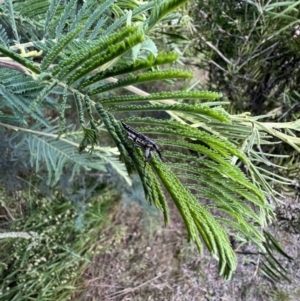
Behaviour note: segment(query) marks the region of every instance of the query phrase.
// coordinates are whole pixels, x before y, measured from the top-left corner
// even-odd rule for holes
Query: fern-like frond
[[[192,73],[188,72],[184,72],[179,70],[175,70],[169,69],[166,71],[156,71],[144,73],[140,74],[136,76],[130,76],[129,78],[125,79],[118,80],[116,83],[111,83],[100,86],[100,87],[93,90],[87,94],[92,95],[119,88],[124,87],[130,85],[135,85],[147,82],[162,80],[170,79],[183,78],[183,79],[190,78],[192,77]]]
[[[157,142],[161,144],[162,145],[169,145],[175,147],[180,147],[189,149],[200,153],[206,156],[216,162],[224,166],[224,169],[228,168],[229,170],[233,170],[229,167],[231,167],[231,163],[226,158],[214,151],[202,145],[186,142],[182,140],[157,139]],[[262,203],[263,204],[265,204],[265,198],[260,190],[255,187],[254,185],[247,181],[244,181],[245,177],[240,171],[235,170],[236,174],[237,175],[231,175],[235,181],[239,182],[242,178],[242,182],[245,186],[247,183],[247,188],[256,194],[258,198]]]
[[[104,25],[107,21],[107,18],[100,18],[97,23],[94,27],[93,30],[90,34],[88,38],[89,40],[93,40],[99,35],[100,31],[100,30]]]
[[[68,44],[77,36],[82,29],[83,27],[80,25],[74,29],[75,30],[71,31],[67,34],[61,39],[58,42],[48,53],[44,58],[41,64],[41,70],[46,70],[55,59]]]
[[[4,27],[0,24],[0,43],[7,46],[9,45],[9,41],[7,33]]]
[[[220,196],[222,196],[231,203],[231,207],[235,207],[235,210],[241,211],[242,214],[256,221],[264,227],[265,219],[253,212],[253,208],[248,207],[244,202],[247,201],[255,205],[264,210],[271,210],[271,207],[267,203],[260,200],[258,196],[261,196],[259,190],[250,183],[246,178],[238,183],[233,179],[226,177],[224,172],[222,166],[216,164],[207,160],[201,160],[206,161],[204,165],[213,166],[218,169],[218,173],[212,168],[196,167],[190,166],[185,164],[173,163],[170,168],[181,169],[190,173],[181,174],[181,176],[195,181],[201,183],[199,189],[201,189],[206,186],[210,188],[209,191],[214,191]],[[249,185],[254,191],[248,190]],[[239,169],[233,166],[233,169]]]
[[[80,89],[86,87],[99,81],[106,78],[124,74],[128,74],[128,73],[141,70],[146,69],[160,65],[169,64],[173,62],[178,59],[178,55],[175,53],[161,53],[154,57],[152,53],[146,58],[142,60],[137,60],[131,63],[127,63],[113,67],[114,68],[107,69],[92,76],[86,79],[81,82],[78,88]]]
[[[183,218],[188,230],[189,238],[195,242],[201,252],[202,249],[199,234],[200,234],[204,242],[212,254],[218,258],[219,258],[219,269],[220,275],[223,275],[229,279],[233,271],[236,267],[236,258],[234,253],[231,248],[229,240],[225,232],[222,228],[205,208],[205,207],[200,204],[171,171],[155,158],[151,159],[151,165],[164,185],[168,192],[170,194]]]
[[[129,112],[138,111],[159,111],[163,110],[168,111],[178,111],[192,114],[193,115],[197,115],[207,121],[209,116],[217,120],[225,122],[229,122],[230,120],[229,114],[222,108],[210,108],[206,106],[198,105],[191,105],[181,103],[183,104],[175,104],[169,105],[165,104],[143,105],[137,106],[139,105],[116,106],[109,108],[109,111],[114,112],[122,112],[131,111]]]
[[[84,168],[88,170],[95,168],[104,172],[108,163],[130,184],[129,174],[137,172],[141,180],[147,201],[163,212],[166,225],[169,220],[169,211],[165,195],[166,190],[175,203],[187,228],[189,239],[195,242],[200,252],[204,245],[219,262],[219,273],[229,279],[236,266],[236,259],[226,233],[236,233],[255,243],[260,249],[264,239],[258,227],[263,226],[272,216],[272,209],[267,202],[262,187],[268,187],[262,182],[273,175],[254,167],[249,157],[260,162],[262,155],[251,155],[253,148],[261,142],[266,144],[273,131],[268,127],[268,134],[261,134],[262,130],[245,118],[230,115],[220,106],[226,102],[216,101],[222,94],[206,91],[161,92],[149,95],[131,85],[159,80],[191,77],[187,72],[168,70],[159,71],[157,66],[175,61],[179,57],[174,53],[157,55],[157,48],[154,42],[148,39],[147,30],[152,28],[186,0],[152,1],[136,8],[136,3],[128,4],[129,10],[121,10],[122,3],[113,4],[112,0],[101,1],[89,0],[83,2],[80,8],[74,0],[61,2],[57,0],[44,1],[32,0],[16,4],[15,12],[10,0],[6,0],[5,21],[11,20],[15,39],[22,38],[27,48],[33,45],[44,51],[42,61],[30,59],[31,50],[27,58],[14,52],[16,46],[7,47],[9,41],[5,32],[0,27],[0,38],[7,42],[0,45],[0,52],[25,68],[0,72],[0,120],[33,124],[37,120],[34,130],[0,124],[11,129],[25,132],[31,155],[31,162],[38,170],[46,167],[48,171],[48,184],[56,184],[66,168],[70,166],[75,176]],[[139,125],[134,129],[126,128],[111,114],[124,111],[132,113],[153,111],[167,112],[174,120],[160,120],[152,118],[131,118],[126,120]],[[103,148],[98,145],[100,124],[105,127],[117,148]],[[81,131],[75,132],[69,130],[67,108],[76,106]],[[106,93],[122,87],[145,96],[135,95],[114,96]],[[57,112],[54,126],[45,116],[49,107]],[[239,167],[244,165],[252,177],[251,182]],[[90,95],[106,92],[102,100]],[[165,157],[176,162],[172,164],[165,163]],[[152,7],[150,19],[144,18]],[[115,159],[119,154],[125,165]],[[5,119],[3,114],[8,111],[10,116]],[[23,23],[29,25],[25,32]],[[139,74],[132,73],[141,70],[146,70]],[[276,181],[284,181],[277,175]],[[135,23],[138,18],[144,23]],[[123,75],[116,83],[116,77]],[[43,132],[37,130],[43,125]],[[291,143],[297,143],[295,136]],[[28,11],[32,4],[32,12]]]
[[[172,11],[173,11],[180,6],[184,4],[188,0],[171,0],[163,1],[159,0],[155,2],[155,4],[154,9],[153,9],[149,19],[147,22],[147,25],[149,29],[151,28],[164,18],[167,15]]]
[[[80,8],[77,13],[74,17],[74,19],[70,26],[70,30],[72,30],[84,19],[90,14],[92,7],[94,3],[94,0],[86,0],[88,1],[84,1],[83,5]]]
[[[134,168],[133,164],[131,160],[127,155],[126,146],[128,150],[130,148],[129,144],[126,141],[121,133],[120,127],[116,124],[116,121],[113,125],[112,120],[113,117],[107,112],[104,109],[100,104],[96,104],[95,107],[105,126],[111,136],[124,159],[129,175],[133,172]]]
[[[56,10],[58,9],[60,2],[59,0],[50,0],[50,5],[46,14],[46,17],[44,29],[44,38],[48,38],[49,31],[50,27],[51,29],[50,24],[52,20],[55,16]]]
[[[219,93],[207,91],[177,91],[173,92],[167,92],[153,93],[147,96],[137,95],[127,95],[115,97],[101,99],[101,104],[113,104],[117,103],[136,102],[154,101],[159,100],[167,100],[172,99],[176,100],[189,99],[207,99],[212,100],[220,98],[222,95]],[[205,106],[205,102],[201,105]]]
[[[277,282],[283,279],[288,280],[286,281],[291,282],[291,280],[288,276],[288,271],[281,262],[281,259],[278,258],[278,254],[286,260],[293,260],[293,258],[286,253],[281,247],[276,239],[272,234],[267,231],[263,231],[266,238],[264,245],[267,251],[263,258],[260,262],[260,273],[261,273],[273,281]]]
[[[132,36],[135,35],[136,28],[132,27],[127,27],[118,32],[109,36],[104,37],[89,44],[84,48],[79,50],[74,53],[69,57],[61,61],[59,65],[56,66],[52,72],[53,75],[57,75],[59,79],[63,79],[65,77],[70,73],[83,64],[87,67],[91,65],[90,59],[96,55],[99,60],[99,52],[103,53],[107,52],[107,48],[112,45]],[[104,62],[108,62],[105,59]],[[89,61],[89,64],[86,63]]]
[[[19,15],[23,17],[23,18],[36,19],[43,17],[45,17],[47,11],[49,7],[49,1],[45,0],[28,0],[28,1],[20,3],[16,3],[14,7],[15,11],[17,11]]]
[[[20,124],[27,124],[25,112],[30,114],[30,110],[29,105],[26,99],[20,95],[18,96],[14,94],[11,90],[7,89],[4,85],[0,84],[0,92],[2,96],[6,99],[6,104],[8,107],[12,109],[13,113]],[[33,113],[32,116],[45,125],[48,126],[48,124],[46,120],[42,116],[37,113]]]
[[[165,196],[161,187],[161,185],[152,170],[148,164],[145,169],[145,173],[144,174],[145,180],[147,183],[147,185],[151,187],[150,191],[154,193],[149,197],[150,203],[151,205],[152,201],[156,207],[157,208],[161,211],[163,212],[165,225],[168,225],[170,219],[169,210],[168,204],[167,204]]]
[[[82,65],[74,74],[70,76],[67,82],[70,85],[74,83],[77,80],[84,76],[88,75],[90,72],[103,65],[122,55],[132,48],[135,45],[143,41],[144,39],[144,35],[142,31],[136,30],[137,31],[124,39],[124,40],[114,44],[106,49],[102,49],[102,52],[93,56],[94,57],[90,58],[85,62]]]
[[[20,38],[18,32],[15,20],[15,16],[13,7],[12,0],[6,0],[4,1],[5,5],[5,12],[7,13],[10,23],[11,28],[14,35],[15,40],[18,42],[20,42]]]
[[[104,13],[107,10],[113,5],[114,1],[115,0],[106,0],[100,7],[95,10],[94,11],[85,22],[85,26],[79,37],[81,38],[85,37],[84,36],[92,26],[93,24],[99,20],[101,20],[100,18]],[[102,24],[104,23],[102,22],[101,22]]]
[[[32,103],[30,106],[30,108],[31,112],[35,112],[37,107],[39,106],[44,99],[48,93],[50,93],[53,89],[58,83],[58,82],[59,81],[55,80],[50,84],[45,86],[43,89]]]
[[[62,34],[62,32],[68,20],[74,15],[76,7],[76,0],[70,0],[63,10],[62,15],[60,18],[59,24],[57,25],[55,33],[56,33],[56,39],[59,40]],[[74,29],[73,29],[68,32],[73,32]]]
[[[82,169],[88,170],[95,169],[101,171],[106,171],[106,164],[110,164],[113,168],[117,170],[119,175],[123,176],[126,181],[130,183],[130,181],[124,168],[119,162],[115,156],[115,152],[111,152],[109,147],[100,149],[92,154],[86,153],[78,154],[78,145],[69,140],[62,138],[53,137],[43,133],[39,135],[36,133],[27,134],[26,140],[30,149],[31,159],[31,164],[35,167],[38,172],[44,162],[46,164],[48,173],[48,184],[53,185],[57,183],[63,174],[65,168],[72,166],[72,177],[80,173]]]

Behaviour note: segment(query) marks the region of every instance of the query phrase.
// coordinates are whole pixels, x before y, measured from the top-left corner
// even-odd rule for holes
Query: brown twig
[[[0,67],[12,69],[18,71],[19,71],[25,74],[30,75],[30,74],[27,68],[26,68],[22,65],[14,61],[12,61],[2,58],[0,58]]]

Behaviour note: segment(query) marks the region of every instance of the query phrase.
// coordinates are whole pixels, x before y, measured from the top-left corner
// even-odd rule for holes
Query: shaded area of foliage
[[[10,25],[11,31],[9,35],[4,28],[0,29],[0,37],[4,44],[0,45],[1,63],[7,70],[0,75],[0,91],[3,98],[0,115],[1,126],[18,132],[30,151],[30,160],[37,173],[48,171],[48,181],[45,186],[62,184],[80,178],[82,170],[99,175],[112,170],[130,184],[129,174],[137,173],[141,180],[147,201],[163,212],[165,223],[169,222],[169,207],[165,194],[166,190],[178,209],[186,227],[189,239],[202,251],[204,245],[217,261],[219,274],[229,279],[237,266],[236,257],[228,238],[229,233],[241,240],[249,240],[265,252],[264,237],[261,229],[274,217],[273,208],[266,200],[266,195],[275,198],[270,181],[281,182],[286,181],[260,167],[259,162],[268,163],[267,155],[260,155],[260,145],[272,143],[273,136],[299,150],[299,141],[293,136],[296,125],[290,125],[288,134],[283,134],[271,124],[264,123],[246,115],[231,116],[222,106],[228,104],[219,100],[220,94],[208,91],[191,91],[163,92],[148,95],[134,87],[140,83],[191,78],[191,73],[172,69],[161,70],[162,66],[176,61],[179,56],[174,53],[158,53],[155,44],[147,36],[161,22],[167,23],[176,17],[165,17],[185,1],[178,0],[151,2],[140,6],[132,5],[133,11],[124,12],[110,0],[99,3],[93,0],[86,1],[77,8],[76,2],[44,1],[32,0],[29,6],[6,1],[0,8],[5,22]],[[171,120],[161,120],[157,118],[131,118],[125,121],[148,126],[136,128],[141,132],[155,136],[161,147],[170,149],[164,156],[176,160],[176,164],[168,164],[154,155],[146,165],[143,152],[150,150],[132,144],[117,117],[120,112],[127,112],[135,116],[152,111],[168,114]],[[64,195],[78,204],[80,214],[76,220],[77,226],[84,227],[85,200],[101,189],[94,183],[88,189],[77,183],[74,193],[64,190]],[[20,55],[14,41],[24,42],[40,51],[25,52],[22,47]],[[102,132],[108,132],[115,147],[105,147]],[[70,121],[67,117],[69,108],[77,108],[77,122]],[[70,228],[63,229],[73,241],[79,240],[78,233]],[[41,221],[40,227],[52,222],[52,216],[62,215],[56,212]],[[123,93],[117,97],[115,91],[121,88],[137,95],[133,96]],[[63,244],[55,227],[53,235],[59,244]],[[28,10],[37,12],[33,20],[28,19]],[[16,286],[4,295],[18,293]],[[74,123],[81,126],[77,129],[71,128]],[[29,26],[24,33],[23,22]],[[67,177],[63,176],[66,170],[71,170]],[[202,199],[210,199],[209,206]],[[118,154],[124,163],[117,161]],[[28,225],[36,226],[34,220]],[[19,246],[23,251],[28,246]],[[55,120],[53,112],[60,118]],[[81,251],[75,252],[81,258]],[[22,264],[17,257],[16,264]],[[47,117],[47,109],[52,111]],[[54,218],[53,223],[60,222]],[[142,24],[135,20],[143,20]],[[87,245],[81,247],[87,249]]]
[[[20,210],[20,216],[16,216],[17,220],[9,222],[9,231],[23,231],[33,236],[29,241],[21,238],[7,238],[0,241],[1,248],[0,255],[0,300],[26,300],[30,299],[45,300],[67,300],[81,285],[77,282],[82,272],[86,268],[94,254],[99,251],[99,233],[107,226],[109,210],[113,207],[117,194],[111,190],[102,189],[98,195],[88,201],[75,204],[57,193],[53,198],[39,198],[35,195],[23,194],[22,199],[23,206],[26,213],[22,215]],[[3,228],[3,220],[0,227]]]
[[[293,91],[298,91],[300,66],[299,47],[300,38],[298,29],[299,10],[288,1],[279,3],[267,1],[228,1],[222,2],[212,0],[199,2],[193,6],[194,25],[197,29],[195,48],[203,56],[199,68],[209,71],[209,86],[222,92],[233,102],[234,111],[250,111],[256,114],[262,114],[279,106],[285,118],[299,115],[299,95]]]

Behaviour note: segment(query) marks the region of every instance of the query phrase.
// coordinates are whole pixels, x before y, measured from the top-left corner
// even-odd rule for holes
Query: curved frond
[[[118,174],[124,177],[124,179],[130,183],[130,181],[124,168],[117,159],[114,152],[110,151],[109,147],[100,149],[100,151],[94,152],[93,155],[86,153],[78,154],[78,145],[69,140],[55,137],[50,137],[42,133],[41,135],[33,134],[27,136],[26,140],[30,149],[31,159],[31,164],[36,167],[36,171],[40,170],[42,161],[46,164],[48,173],[48,185],[55,185],[63,174],[65,168],[72,165],[72,177],[79,173],[83,169],[87,170],[96,169],[100,171],[106,171],[106,164],[111,164],[112,168],[118,170]]]
[[[223,229],[206,209],[200,204],[171,171],[162,164],[155,158],[151,161],[151,165],[164,185],[168,192],[171,196],[183,218],[189,235],[189,238],[195,242],[200,252],[202,249],[199,234],[200,233],[203,240],[210,252],[219,259],[219,269],[220,275],[224,275],[226,278],[230,278],[231,274],[236,267],[236,258],[234,253],[232,250],[228,237]]]
[[[55,33],[56,33],[56,39],[60,39],[63,30],[66,25],[68,19],[72,17],[73,14],[74,16],[76,5],[76,0],[70,0],[63,10],[62,15],[60,19],[59,24],[57,25]],[[68,32],[73,32],[73,29]]]
[[[141,83],[191,77],[191,73],[170,69],[159,70],[158,66],[176,61],[179,55],[173,53],[157,54],[157,47],[147,32],[162,20],[168,20],[165,16],[187,0],[152,1],[139,7],[129,3],[126,12],[120,8],[122,4],[107,0],[100,3],[94,0],[85,0],[80,8],[74,0],[61,2],[57,0],[45,1],[32,0],[18,3],[14,12],[10,1],[6,1],[5,21],[9,20],[17,41],[21,36],[26,48],[34,46],[44,51],[42,61],[38,57],[34,63],[30,56],[37,56],[35,52],[28,50],[25,57],[14,52],[16,46],[7,47],[9,40],[4,29],[0,26],[0,53],[25,67],[21,70],[4,70],[0,75],[0,120],[33,125],[35,129],[43,127],[43,132],[1,124],[11,129],[26,132],[26,138],[30,149],[32,165],[38,170],[46,168],[48,172],[48,183],[53,185],[58,182],[65,168],[71,167],[74,176],[84,169],[106,171],[106,164],[110,164],[129,184],[130,180],[128,174],[137,173],[141,180],[147,201],[157,207],[164,215],[166,225],[170,220],[165,191],[170,195],[181,215],[187,229],[189,240],[193,241],[201,253],[204,245],[219,262],[219,273],[229,279],[236,266],[236,258],[228,238],[228,233],[242,236],[256,244],[262,250],[266,249],[261,229],[275,215],[265,197],[273,190],[267,182],[270,178],[284,183],[283,176],[276,176],[255,166],[255,162],[262,162],[264,154],[254,155],[254,147],[270,143],[270,136],[285,139],[288,135],[274,131],[275,125],[263,125],[244,116],[232,116],[221,106],[229,102],[216,100],[223,96],[219,93],[204,91],[179,91],[148,94],[132,86]],[[116,147],[99,147],[99,130],[106,129]],[[71,121],[82,128],[74,133],[67,124],[70,119],[67,109],[76,107],[78,122]],[[146,115],[153,110],[170,116],[171,120],[163,119],[131,117],[141,112]],[[118,96],[109,92],[122,87],[136,94]],[[126,118],[126,122],[137,124],[137,129],[115,119],[113,113]],[[292,147],[299,142],[295,136],[289,140]],[[20,26],[14,21],[15,15],[20,19]],[[58,116],[57,120],[47,120],[49,116]],[[115,158],[119,154],[124,165]],[[150,18],[145,17],[152,7]],[[101,93],[101,97],[89,97]],[[29,25],[25,33],[24,24]],[[250,175],[243,173],[244,167]],[[165,157],[173,163],[166,162]],[[118,112],[129,112],[122,115]]]
[[[101,99],[101,104],[113,104],[117,103],[136,102],[140,102],[160,100],[167,100],[172,99],[176,100],[189,99],[207,99],[212,100],[220,98],[222,95],[219,93],[208,91],[177,91],[173,92],[167,92],[153,93],[147,96],[137,95],[127,95],[115,97]],[[201,105],[206,106],[205,101]]]
[[[107,52],[109,46],[113,48],[111,50],[118,51],[114,46],[117,42],[119,45],[119,51],[121,51],[120,47],[126,45],[119,42],[125,40],[129,41],[132,36],[141,38],[139,32],[136,36],[136,27],[125,27],[125,28],[116,33],[104,37],[98,40],[92,42],[82,49],[78,50],[69,57],[62,61],[53,69],[52,73],[55,77],[55,74],[61,80],[77,68],[83,64],[85,64],[84,66],[90,70],[97,67],[99,63],[94,67],[92,59],[94,57],[100,60],[101,56],[98,52],[103,53]],[[104,63],[113,58],[112,54],[107,54],[109,58],[104,58],[102,63]],[[93,67],[90,66],[93,65]]]
[[[107,69],[92,76],[86,79],[81,82],[78,88],[80,89],[86,87],[99,81],[106,78],[124,74],[128,74],[128,73],[141,70],[146,69],[160,65],[169,64],[173,62],[178,59],[178,55],[175,53],[160,53],[155,58],[153,54],[151,54],[145,59],[141,60],[137,60],[131,63],[127,63],[123,65],[119,65],[109,69]]]
[[[6,31],[4,27],[0,24],[0,40],[1,44],[8,46],[9,42],[8,36]]]
[[[162,111],[160,110],[169,111],[178,111],[192,114],[193,115],[197,114],[206,121],[207,117],[211,117],[217,120],[225,122],[229,122],[230,120],[229,114],[221,107],[217,108],[210,108],[206,106],[200,105],[191,105],[182,103],[180,104],[174,104],[170,105],[166,104],[141,105],[114,106],[108,110],[111,112],[122,112],[131,111],[129,112],[138,111]]]
[[[47,69],[50,65],[60,53],[79,33],[83,28],[81,25],[79,25],[72,31],[71,31],[67,34],[61,39],[58,42],[48,53],[44,58],[40,66],[43,71]]]
[[[135,45],[143,41],[144,39],[144,35],[142,31],[136,29],[136,32],[126,37],[124,40],[114,44],[114,45],[110,46],[106,49],[102,49],[102,52],[93,56],[93,57],[84,62],[80,68],[74,72],[74,74],[69,77],[67,81],[69,85],[73,84],[74,82],[82,77],[88,75],[92,71],[101,66],[124,54],[129,50]]]
[[[155,2],[155,5],[153,10],[147,23],[148,27],[151,28],[165,17],[169,13],[185,3],[188,0],[169,0],[165,1],[159,1]]]
[[[55,13],[59,6],[60,2],[59,0],[50,0],[50,5],[46,14],[46,17],[44,29],[44,38],[47,38],[48,36],[49,31],[50,27],[50,24],[55,15]]]
[[[5,0],[4,2],[5,6],[5,10],[8,16],[10,23],[10,27],[11,25],[12,32],[16,41],[20,42],[20,38],[19,36],[17,27],[15,19],[15,13],[13,8],[13,4],[12,1],[8,0]]]
[[[100,87],[93,90],[87,94],[92,95],[119,88],[124,87],[130,85],[134,85],[154,81],[172,79],[181,78],[185,79],[187,78],[191,78],[193,74],[189,72],[184,72],[179,70],[175,70],[169,69],[166,71],[156,71],[144,73],[140,74],[136,76],[130,76],[129,78],[125,79],[121,79],[119,80],[115,83],[111,83],[100,86]]]
[[[85,22],[85,26],[83,30],[80,35],[80,38],[83,38],[87,31],[91,28],[93,24],[99,20],[101,22],[97,24],[99,29],[99,24],[103,24],[105,22],[103,22],[104,20],[100,18],[106,10],[112,6],[114,2],[114,0],[107,0],[95,10],[94,11]]]

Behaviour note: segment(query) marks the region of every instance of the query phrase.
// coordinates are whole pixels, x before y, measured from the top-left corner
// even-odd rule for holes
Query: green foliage
[[[281,256],[290,260],[293,260],[281,247],[276,239],[272,235],[272,234],[264,230],[264,234],[266,238],[265,246],[267,251],[266,255],[264,255],[264,260],[261,261],[260,268],[260,272],[261,272],[267,277],[271,279],[272,281],[277,282],[281,280],[282,278],[290,282],[292,281],[287,276],[287,271],[276,257],[276,255],[281,255]]]
[[[122,80],[122,79],[118,80],[118,82],[114,83],[110,83],[102,86],[89,92],[89,95],[92,95],[105,92],[111,90],[131,85],[135,85],[147,82],[147,83],[152,81],[163,80],[173,79],[180,78],[186,79],[192,77],[192,73],[188,72],[185,72],[177,70],[168,70],[166,71],[156,71],[144,73],[142,73],[136,76],[131,76],[127,79]]]
[[[29,126],[29,128],[0,124],[4,127],[28,133],[25,137],[31,151],[31,161],[38,171],[42,160],[47,168],[49,182],[55,183],[61,178],[65,167],[73,163],[73,174],[80,173],[80,168],[102,170],[107,162],[129,182],[122,165],[110,156],[115,153],[111,147],[106,148],[97,146],[98,138],[103,143],[98,131],[105,129],[115,144],[129,174],[137,172],[141,180],[147,200],[163,212],[166,225],[170,218],[164,188],[175,203],[187,228],[189,239],[193,241],[201,252],[204,244],[219,263],[219,273],[229,280],[236,266],[236,259],[228,238],[228,234],[243,236],[264,251],[261,229],[274,215],[265,195],[272,195],[259,170],[255,168],[249,155],[254,146],[261,143],[259,134],[266,140],[275,135],[270,125],[265,125],[245,116],[232,116],[216,101],[221,95],[217,93],[193,91],[163,92],[151,95],[139,91],[142,96],[108,96],[108,91],[140,82],[190,77],[189,73],[165,69],[161,72],[158,66],[174,61],[177,57],[174,53],[155,56],[154,45],[147,38],[147,31],[185,1],[159,1],[134,9],[132,13],[124,14],[115,20],[111,17],[110,0],[99,6],[97,1],[86,1],[80,9],[74,9],[74,14],[69,12],[66,5],[54,0],[50,2],[44,20],[37,20],[39,26],[27,30],[32,33],[30,44],[44,51],[42,63],[34,62],[36,54],[19,55],[14,52],[15,48],[0,47],[0,52],[25,68],[24,76],[19,78],[19,83],[27,94],[31,92],[31,98],[23,108],[18,98],[11,105],[8,95],[3,105],[4,109],[15,108],[7,112]],[[133,113],[150,111],[167,112],[171,120],[139,118],[129,120],[143,125],[149,123],[151,127],[140,128],[141,132],[160,136],[157,142],[161,148],[172,149],[164,155],[177,160],[176,164],[165,164],[152,152],[149,162],[145,162],[144,151],[135,147],[117,118],[122,110]],[[76,105],[81,131],[70,131],[68,115]],[[150,9],[154,5],[150,18],[141,23],[135,23],[133,18]],[[46,108],[59,113],[59,123],[55,118],[46,119]],[[116,84],[106,84],[110,76],[123,75]],[[256,124],[255,137],[245,146]],[[20,92],[12,89],[9,96],[19,97]],[[90,96],[105,91],[105,98]],[[135,105],[130,102],[144,101],[148,104]],[[3,90],[13,82],[6,79]],[[250,178],[242,172],[242,168],[249,170]],[[19,7],[14,13],[22,18]],[[133,75],[132,72],[141,70],[145,72]],[[55,37],[55,32],[59,36],[54,40],[49,40]],[[22,71],[15,69],[11,74]],[[81,154],[75,153],[75,146]],[[32,87],[32,81],[36,83],[36,87]],[[121,103],[115,107],[110,104]],[[296,146],[297,141],[290,139]],[[42,124],[48,128],[42,130]]]
[[[99,252],[98,234],[106,225],[108,211],[117,195],[112,190],[102,190],[100,195],[92,199],[85,206],[84,214],[80,207],[59,195],[52,199],[44,198],[40,199],[30,196],[25,196],[30,205],[26,214],[12,223],[11,230],[27,232],[33,239],[27,240],[20,238],[7,238],[1,240],[0,263],[0,300],[25,300],[34,299],[44,301],[49,300],[68,300],[81,284],[76,282],[95,254]],[[105,247],[102,241],[101,249]]]
[[[10,44],[9,43],[9,41],[7,33],[5,29],[6,28],[2,28],[4,27],[0,24],[0,38],[1,44],[6,45]]]
[[[233,109],[238,112],[250,111],[256,114],[262,114],[280,106],[279,117],[293,105],[284,95],[292,95],[294,90],[298,90],[299,82],[299,69],[300,65],[299,54],[299,33],[297,29],[299,25],[299,10],[297,1],[261,1],[242,1],[238,3],[234,1],[221,2],[213,0],[202,2],[197,2],[191,6],[190,12],[194,19],[194,26],[198,28],[193,37],[196,41],[193,45],[201,61],[197,60],[196,65],[209,72],[209,80],[208,85],[210,89],[216,89],[226,95],[232,103]]]

